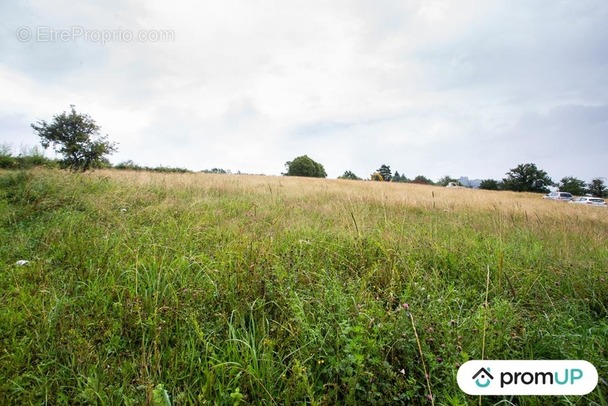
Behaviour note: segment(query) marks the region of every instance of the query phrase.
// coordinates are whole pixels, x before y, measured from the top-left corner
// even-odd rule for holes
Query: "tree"
[[[584,181],[573,177],[565,177],[560,180],[559,186],[559,190],[564,192],[568,192],[574,195],[581,196],[585,194],[586,185]]]
[[[506,190],[510,190],[520,192],[530,192],[549,193],[547,186],[552,185],[552,181],[545,171],[538,169],[534,163],[527,163],[525,164],[521,164],[506,173],[507,178],[503,178],[503,188]]]
[[[383,165],[378,169],[375,171],[380,174],[382,177],[384,181],[390,182],[392,179],[392,173],[390,167],[391,166]]]
[[[481,181],[479,188],[481,189],[490,190],[499,190],[500,186],[499,182],[493,179],[486,179]]]
[[[344,172],[345,173],[341,176],[337,178],[339,179],[356,180],[361,180],[361,178],[360,178],[352,172],[348,170]]]
[[[603,179],[599,178],[594,178],[588,185],[588,192],[595,196],[600,197],[608,197],[608,191]]]
[[[452,178],[448,175],[445,176],[438,180],[437,184],[441,186],[447,186],[450,182],[454,182],[460,185],[460,184],[459,180]]]
[[[384,179],[382,175],[378,172],[374,172],[374,173],[370,175],[370,180],[375,181],[384,181]]]
[[[401,174],[400,175],[398,171],[396,171],[392,179],[393,182],[403,183],[407,183],[411,181],[405,176],[406,175]]]
[[[287,161],[285,165],[288,171],[282,175],[289,176],[293,176],[312,177],[323,178],[327,177],[327,175],[323,166],[323,165],[313,160],[306,155],[295,158],[293,161]]]
[[[41,144],[45,149],[52,145],[56,153],[62,154],[64,159],[60,161],[61,167],[76,171],[84,171],[101,166],[108,162],[105,156],[117,151],[116,144],[108,141],[106,135],[99,135],[100,128],[90,116],[75,112],[75,106],[71,104],[71,111],[68,115],[65,111],[59,115],[55,115],[51,123],[41,120],[31,126],[41,139]]]
[[[429,179],[422,175],[417,175],[419,176],[416,176],[412,182],[412,183],[421,184],[433,185],[434,184],[432,180]]]

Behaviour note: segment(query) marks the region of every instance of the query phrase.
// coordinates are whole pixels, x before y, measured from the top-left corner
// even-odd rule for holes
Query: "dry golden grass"
[[[608,227],[608,211],[600,207],[589,207],[544,200],[540,194],[458,188],[450,188],[413,184],[292,177],[248,175],[229,175],[197,173],[193,174],[168,174],[144,172],[104,170],[95,172],[93,176],[108,177],[132,185],[155,185],[171,190],[187,190],[203,192],[212,190],[216,192],[253,194],[263,200],[274,196],[283,199],[287,203],[304,199],[317,203],[328,202],[337,207],[342,207],[359,203],[367,203],[383,205],[389,207],[400,206],[449,212],[488,211],[510,215],[522,215],[531,222],[551,220],[555,222],[575,223],[582,221],[598,222]]]

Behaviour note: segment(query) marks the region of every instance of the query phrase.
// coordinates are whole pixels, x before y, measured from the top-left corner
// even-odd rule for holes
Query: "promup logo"
[[[475,383],[478,387],[483,388],[485,388],[489,386],[491,382],[494,378],[490,373],[490,368],[486,369],[487,368],[481,368],[473,377],[474,380],[475,378]],[[485,383],[480,383],[480,379],[486,381],[482,381]]]
[[[484,361],[468,361],[458,369],[457,380],[460,388],[466,393],[472,395],[585,395],[594,390],[598,381],[597,371],[593,365],[586,361],[511,361],[488,360]]]

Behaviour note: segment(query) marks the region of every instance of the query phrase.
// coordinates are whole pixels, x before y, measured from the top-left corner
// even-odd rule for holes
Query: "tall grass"
[[[608,211],[544,201],[537,195],[440,188],[420,185],[232,175],[98,171],[91,174],[73,174],[43,169],[24,172],[5,172],[0,175],[0,351],[0,404],[320,404],[469,404],[478,400],[462,393],[455,382],[458,365],[472,359],[585,359],[595,365],[603,381],[586,397],[522,398],[482,398],[483,404],[607,404],[608,364],[606,353],[608,330]],[[20,259],[31,261],[25,266],[14,265]]]

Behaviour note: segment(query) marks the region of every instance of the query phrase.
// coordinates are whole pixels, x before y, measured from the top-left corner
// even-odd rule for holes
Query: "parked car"
[[[552,192],[542,197],[545,199],[555,200],[560,201],[570,201],[573,199],[573,195],[571,193],[565,192]]]
[[[568,203],[579,204],[583,204],[601,207],[608,207],[608,205],[604,199],[595,197],[580,197],[572,200]]]

